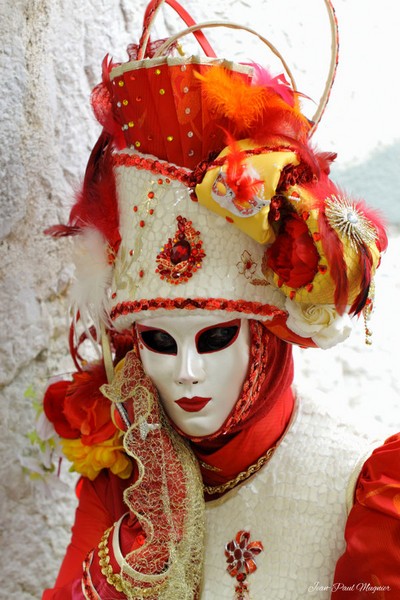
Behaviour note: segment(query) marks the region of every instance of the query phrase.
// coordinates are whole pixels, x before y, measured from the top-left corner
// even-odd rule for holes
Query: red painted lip
[[[208,403],[211,399],[211,397],[209,398],[195,396],[191,398],[183,397],[175,401],[181,408],[187,412],[197,412],[203,409]]]

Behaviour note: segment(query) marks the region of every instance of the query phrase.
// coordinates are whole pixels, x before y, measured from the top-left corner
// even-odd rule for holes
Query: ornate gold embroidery
[[[211,486],[203,485],[203,490],[209,495],[221,494],[235,487],[235,486],[249,478],[252,475],[261,469],[261,467],[265,464],[271,459],[276,448],[276,446],[272,446],[274,447],[269,448],[267,452],[257,460],[257,462],[249,466],[246,470],[241,472],[233,479],[220,485],[216,486]]]
[[[132,276],[132,266],[135,261],[137,261],[141,254],[142,248],[142,242],[139,236],[135,243],[135,248],[129,251],[126,247],[122,246],[120,248],[119,253],[115,261],[114,283],[116,290],[128,290],[130,298],[136,297],[138,288],[139,287]]]
[[[124,437],[124,447],[128,455],[134,459],[138,467],[138,478],[124,491],[124,500],[131,514],[137,518],[143,530],[145,542],[141,548],[137,548],[119,559],[120,575],[124,593],[127,598],[148,598],[162,600],[178,600],[195,597],[200,586],[203,557],[204,513],[204,502],[202,484],[197,460],[183,440],[168,424],[158,399],[157,390],[143,371],[143,367],[134,351],[130,351],[118,369],[112,383],[101,387],[102,393],[113,402],[128,403],[132,407],[131,424]],[[119,582],[112,572],[103,543],[102,567],[111,584]],[[118,539],[117,524],[113,535]]]

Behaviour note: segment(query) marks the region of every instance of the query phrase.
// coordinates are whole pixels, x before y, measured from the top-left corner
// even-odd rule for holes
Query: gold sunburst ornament
[[[371,245],[377,238],[377,232],[371,223],[354,203],[343,197],[332,195],[330,198],[326,199],[325,204],[326,207],[325,212],[329,225],[333,228],[342,236],[347,237],[352,247],[356,249],[362,245]]]

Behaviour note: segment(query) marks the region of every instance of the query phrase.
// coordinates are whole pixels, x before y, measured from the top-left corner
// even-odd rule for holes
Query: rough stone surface
[[[1,581],[0,599],[39,600],[43,588],[52,584],[68,541],[75,503],[73,488],[75,477],[63,472],[64,488],[53,488],[53,496],[25,477],[18,458],[31,450],[26,434],[34,428],[33,394],[40,399],[49,376],[68,372],[72,367],[67,354],[67,297],[72,275],[69,239],[56,241],[42,234],[46,227],[65,220],[84,171],[88,155],[99,131],[90,109],[89,93],[101,76],[101,62],[107,51],[117,60],[125,60],[125,46],[138,38],[145,0],[110,0],[106,2],[69,0],[4,0],[0,1],[1,77],[4,92],[0,97],[1,124],[0,129],[1,210],[0,229],[0,306],[1,322],[0,377],[1,385],[0,422],[0,534],[3,551],[0,558]],[[395,58],[399,53],[396,26],[399,9],[396,2],[365,0],[335,0],[341,31],[341,61],[332,97],[314,141],[322,150],[336,150],[340,154],[333,175],[351,192],[383,210],[392,225],[390,247],[377,279],[376,313],[372,321],[374,345],[370,348],[363,345],[362,322],[348,343],[327,352],[298,351],[297,380],[310,394],[314,386],[325,392],[364,428],[370,427],[380,439],[387,432],[399,431],[399,386],[395,359],[399,334],[398,313],[400,267],[399,152],[400,127],[392,87]],[[282,52],[294,72],[299,89],[314,99],[320,96],[329,58],[329,44],[323,0],[253,0],[221,0],[218,4],[207,2],[190,2],[196,20],[224,19],[244,23],[266,35]],[[218,53],[268,63],[270,55],[259,42],[253,47],[250,35],[221,29],[209,33]],[[160,16],[157,34],[162,36],[181,27],[170,9]],[[307,107],[311,116],[315,107],[310,101]]]

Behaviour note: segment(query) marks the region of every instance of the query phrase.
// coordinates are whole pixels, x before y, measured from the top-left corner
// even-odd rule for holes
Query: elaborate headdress
[[[103,62],[103,82],[93,90],[93,108],[104,129],[89,161],[82,193],[72,211],[67,232],[79,234],[81,242],[77,256],[77,306],[82,316],[88,309],[96,323],[103,318],[108,327],[122,330],[141,317],[173,310],[222,312],[262,320],[270,330],[283,339],[300,345],[330,347],[350,333],[349,317],[369,306],[372,278],[386,244],[383,227],[376,215],[336,186],[329,178],[329,165],[336,155],[315,152],[309,143],[326,104],[335,73],[336,57],[334,53],[326,89],[314,119],[310,122],[300,111],[300,99],[292,76],[283,59],[291,84],[283,74],[273,78],[264,68],[254,64],[240,64],[216,58],[200,30],[221,23],[194,25],[190,17],[174,0],[166,0],[183,17],[190,28],[164,42],[149,43],[150,27],[162,2],[151,2],[146,13],[144,32],[138,46],[129,46],[129,62],[117,65],[107,58]],[[170,56],[179,38],[193,31],[205,51],[206,57]],[[333,33],[337,35],[333,11],[327,0]],[[261,38],[276,54],[280,55],[265,39]]]

